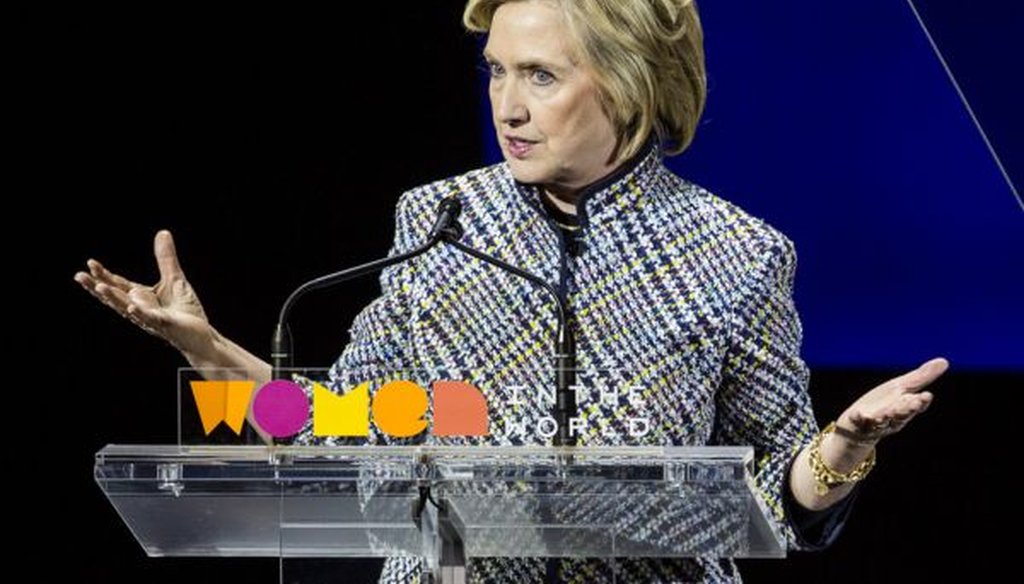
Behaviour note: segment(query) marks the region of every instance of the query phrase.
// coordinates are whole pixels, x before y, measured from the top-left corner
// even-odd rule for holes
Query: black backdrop
[[[17,177],[8,206],[8,284],[17,297],[12,316],[29,318],[29,350],[15,355],[33,365],[18,393],[20,435],[28,437],[26,482],[16,481],[41,512],[42,521],[32,521],[22,544],[45,561],[32,562],[38,578],[75,571],[83,582],[275,582],[277,564],[271,560],[147,559],[91,479],[92,455],[107,443],[160,443],[174,440],[174,369],[183,362],[170,348],[134,329],[89,298],[70,278],[89,256],[144,282],[156,281],[151,239],[158,228],[173,229],[183,265],[217,328],[243,345],[265,355],[276,309],[291,287],[311,276],[382,255],[391,243],[394,204],[403,189],[480,165],[476,42],[459,28],[460,1],[382,5],[378,13],[189,12],[159,8],[25,15],[15,42],[13,132],[17,149],[10,158]],[[794,555],[786,561],[751,561],[740,564],[749,582],[923,582],[999,574],[995,526],[1008,523],[1010,506],[999,500],[1010,466],[1008,436],[1020,374],[955,370],[938,384],[936,405],[906,433],[887,442],[843,538],[828,552]],[[352,318],[378,291],[374,278],[309,299],[293,317],[300,363],[327,363],[338,353]],[[834,418],[853,397],[895,371],[815,371],[811,389],[821,422]],[[341,582],[373,581],[377,563],[348,562]]]

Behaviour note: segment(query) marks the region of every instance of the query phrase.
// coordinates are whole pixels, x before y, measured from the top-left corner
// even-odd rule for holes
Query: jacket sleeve
[[[798,550],[820,549],[831,544],[839,534],[854,499],[852,495],[824,512],[814,513],[799,507],[790,492],[788,477],[792,460],[819,430],[808,392],[809,370],[800,356],[802,327],[792,299],[796,257],[792,242],[773,231],[750,273],[730,322],[722,381],[716,396],[715,444],[753,445],[755,452],[755,483],[760,495],[781,526],[789,547]]]
[[[371,384],[371,393],[387,379],[402,377],[398,373],[404,368],[414,367],[414,358],[409,342],[410,337],[409,324],[411,317],[410,291],[418,257],[386,267],[378,276],[382,293],[357,314],[349,330],[350,340],[327,373],[326,386],[341,396],[368,380]],[[424,241],[426,230],[417,228],[410,202],[414,191],[408,191],[401,196],[396,207],[394,239],[387,256],[392,257],[411,250]],[[370,434],[367,438],[317,437],[312,436],[312,417],[294,440],[295,444],[328,444],[332,445],[382,443],[382,438],[374,424],[370,423]],[[300,384],[304,386],[312,402],[312,387],[308,380],[300,380]]]

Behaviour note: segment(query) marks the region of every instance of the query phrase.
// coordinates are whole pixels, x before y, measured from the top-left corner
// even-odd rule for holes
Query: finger
[[[883,386],[899,392],[917,392],[928,385],[945,372],[949,365],[947,360],[943,358],[937,358],[928,361],[920,366],[916,369],[894,378],[886,382]]]
[[[897,401],[885,408],[878,414],[874,417],[884,420],[898,420],[912,416],[924,410],[928,405],[932,398],[932,394],[928,392],[903,394]]]
[[[155,309],[160,307],[161,303],[153,288],[134,287],[125,294],[126,302],[144,308]]]
[[[156,235],[154,241],[154,251],[162,281],[171,281],[184,279],[184,274],[178,260],[172,234],[167,230],[161,230]]]
[[[931,401],[931,394],[929,393],[926,398],[923,394],[913,394],[906,396],[907,398],[898,405],[893,415],[897,420],[902,419],[908,419],[922,412],[927,408]]]
[[[88,274],[81,272],[77,272],[74,278],[88,293],[105,305],[118,312],[122,311],[117,308],[106,295],[102,294],[98,291],[99,283]]]
[[[117,288],[102,282],[98,282],[94,289],[98,298],[108,306],[116,311],[123,316],[127,315],[128,298],[125,292]]]
[[[81,284],[88,292],[110,308],[140,328],[151,334],[163,338],[162,330],[165,318],[159,311],[149,307],[140,299],[140,288],[133,288],[131,292],[127,293],[106,283],[97,282],[89,275],[79,271],[75,276],[75,280]]]
[[[940,376],[948,369],[949,365],[948,361],[943,358],[936,358],[928,361],[907,375],[903,387],[907,390],[917,392],[931,383]]]
[[[159,309],[132,301],[128,304],[126,312],[127,317],[134,323],[148,332],[157,336],[163,337],[162,331],[164,328],[166,321],[165,315]]]
[[[897,430],[905,425],[910,419],[926,410],[933,399],[933,395],[929,391],[916,394],[904,394],[897,403],[870,417],[870,424],[875,428],[893,429]]]
[[[102,295],[97,291],[97,286],[100,284],[91,276],[83,272],[77,272],[74,277],[75,281],[80,284],[82,288],[101,301],[105,301]]]
[[[917,394],[924,402],[921,411],[926,411],[930,406],[934,399],[934,393],[923,391]]]
[[[95,281],[89,274],[80,271],[75,273],[73,277],[74,281],[80,285],[88,291],[92,291],[95,285]]]
[[[916,412],[924,411],[934,398],[934,394],[926,391],[922,391],[914,394],[906,394],[905,397],[903,407],[909,410],[913,410]]]
[[[850,420],[853,425],[853,429],[841,429],[837,425],[837,431],[845,437],[858,442],[874,442],[880,439],[886,435],[892,423],[890,422],[884,422],[880,419],[866,416],[859,412],[853,412],[850,416]]]
[[[101,281],[126,291],[135,286],[140,285],[127,279],[108,270],[98,261],[94,259],[90,259],[86,261],[91,274],[97,281]]]

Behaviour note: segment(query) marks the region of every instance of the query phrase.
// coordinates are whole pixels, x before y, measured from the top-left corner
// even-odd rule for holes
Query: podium
[[[422,557],[429,582],[463,582],[467,561],[475,557],[784,557],[786,543],[772,516],[754,490],[752,447],[716,447],[352,446],[340,447],[169,445],[108,445],[96,454],[93,476],[148,556],[379,557],[398,555]]]

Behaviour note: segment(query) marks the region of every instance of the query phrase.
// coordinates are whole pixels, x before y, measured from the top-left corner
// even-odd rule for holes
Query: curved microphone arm
[[[468,254],[481,260],[513,273],[536,284],[546,290],[556,301],[558,323],[556,356],[556,399],[555,416],[558,430],[554,442],[557,446],[574,446],[576,442],[570,431],[570,421],[577,413],[575,394],[572,388],[576,382],[575,376],[576,360],[575,344],[572,331],[567,325],[568,305],[552,286],[546,281],[528,272],[462,244],[457,239],[446,239],[447,243]]]
[[[292,308],[298,300],[309,292],[327,287],[364,275],[377,272],[391,265],[402,262],[422,254],[429,250],[442,241],[451,238],[457,239],[462,236],[462,229],[456,221],[462,205],[456,199],[450,198],[442,201],[439,211],[439,216],[431,230],[427,243],[408,252],[379,259],[314,279],[303,284],[293,291],[284,302],[280,311],[278,322],[273,335],[271,351],[272,379],[281,379],[284,369],[291,367],[293,350],[291,334],[287,324]]]
[[[272,379],[281,379],[285,369],[291,366],[293,349],[291,335],[287,324],[291,309],[299,299],[309,292],[327,287],[367,274],[377,272],[391,265],[408,260],[424,253],[443,241],[471,256],[510,272],[543,288],[556,302],[558,323],[556,356],[556,401],[555,416],[558,428],[554,444],[561,446],[575,445],[575,440],[570,431],[570,421],[577,411],[575,395],[571,388],[575,383],[576,358],[574,337],[567,321],[569,312],[567,303],[548,282],[519,268],[460,243],[464,231],[456,220],[461,211],[461,202],[453,196],[443,200],[439,206],[438,217],[429,234],[427,243],[408,252],[383,258],[314,279],[299,286],[286,300],[282,306],[273,337],[271,353]]]

